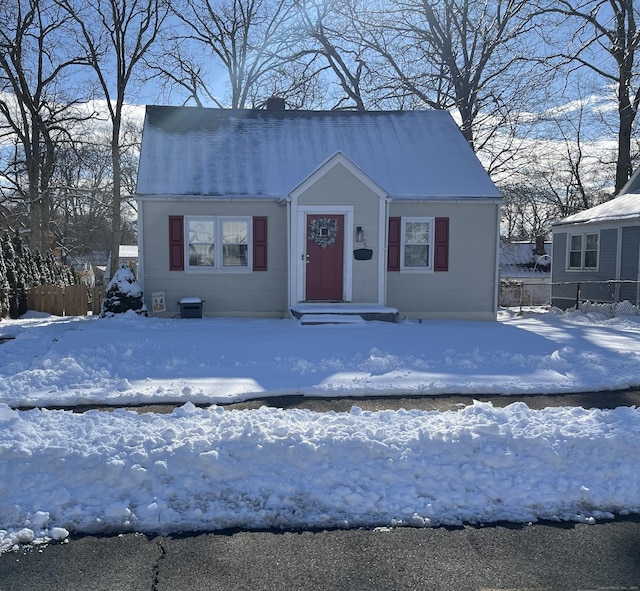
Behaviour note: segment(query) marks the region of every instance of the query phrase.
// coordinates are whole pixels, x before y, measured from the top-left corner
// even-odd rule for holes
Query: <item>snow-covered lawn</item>
[[[520,315],[503,310],[498,322],[426,321],[420,323],[301,326],[293,320],[198,319],[170,320],[127,315],[111,319],[34,317],[0,323],[0,336],[15,336],[0,347],[0,545],[0,551],[31,540],[65,539],[70,532],[213,530],[223,528],[415,526],[508,520],[522,522],[544,518],[586,521],[621,513],[640,512],[640,412],[634,408],[599,410],[562,408],[534,411],[518,401],[501,410],[480,402],[456,412],[401,411],[333,413],[270,409],[229,412],[214,404],[268,395],[293,393],[317,396],[470,393],[547,393],[610,390],[640,385],[640,317],[533,311]],[[16,411],[7,406],[70,405],[92,403],[122,404],[171,401],[183,405],[169,415],[90,411],[84,414],[47,410]],[[212,408],[198,409],[192,403],[213,403]]]
[[[123,404],[160,402],[227,403],[261,396],[292,393],[317,396],[419,394],[500,394],[578,392],[628,388],[640,384],[640,316],[630,316],[608,319],[605,315],[532,311],[520,316],[509,310],[501,312],[499,322],[434,321],[393,323],[375,322],[352,325],[301,326],[296,320],[256,319],[164,319],[140,317],[132,313],[109,319],[47,317],[0,323],[0,334],[17,337],[0,347],[0,401],[13,406],[70,405],[93,403]]]

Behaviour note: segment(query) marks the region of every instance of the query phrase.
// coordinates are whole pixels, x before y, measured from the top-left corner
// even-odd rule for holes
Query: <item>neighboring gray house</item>
[[[626,300],[638,305],[640,270],[640,178],[636,172],[619,196],[602,204],[560,220],[553,225],[552,304],[563,309],[576,305],[577,300],[596,302],[617,302]]]
[[[261,110],[237,110],[149,106],[146,110],[137,187],[139,252],[139,280],[150,308],[153,294],[162,295],[165,309],[159,315],[172,316],[180,312],[179,301],[184,298],[202,298],[204,315],[227,316],[284,317],[312,312],[390,313],[401,318],[444,318],[495,319],[497,304],[498,282],[499,193],[449,114],[442,111],[357,112],[288,111],[281,108]]]
[[[499,302],[500,306],[542,305],[549,304],[551,300],[551,263],[552,243],[541,238],[534,242],[523,242],[501,243],[499,264],[500,272],[500,291]]]

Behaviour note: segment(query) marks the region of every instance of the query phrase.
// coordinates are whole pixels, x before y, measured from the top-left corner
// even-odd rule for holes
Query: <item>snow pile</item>
[[[285,528],[381,526],[427,526],[498,521],[528,522],[543,518],[587,522],[616,514],[640,511],[640,454],[636,451],[640,432],[640,410],[626,408],[605,411],[576,408],[531,410],[522,402],[501,409],[479,402],[458,412],[391,411],[365,412],[355,406],[350,413],[319,413],[262,408],[256,411],[226,411],[217,406],[203,411],[188,403],[170,415],[93,411],[83,414],[59,411],[14,411],[1,407],[0,482],[1,548],[38,538],[62,539],[66,532],[168,532],[230,528]]]
[[[581,302],[579,307],[580,311],[586,314],[594,314],[592,313],[604,314],[611,318],[621,316],[631,316],[640,314],[639,308],[627,300],[621,302],[603,303],[591,302],[589,301]]]

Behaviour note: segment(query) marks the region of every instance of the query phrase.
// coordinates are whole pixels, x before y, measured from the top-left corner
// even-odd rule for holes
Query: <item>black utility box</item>
[[[202,308],[203,302],[201,298],[197,297],[186,297],[179,300],[181,318],[202,318]]]

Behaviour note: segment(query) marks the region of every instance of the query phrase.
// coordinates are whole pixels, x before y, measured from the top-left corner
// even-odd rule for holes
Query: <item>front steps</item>
[[[366,321],[398,322],[398,311],[394,308],[372,304],[356,304],[340,302],[332,303],[304,303],[296,304],[291,307],[291,314],[304,325],[333,324],[360,324]]]

